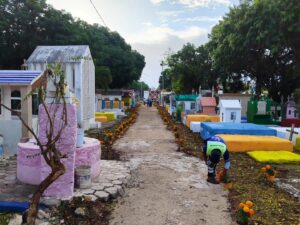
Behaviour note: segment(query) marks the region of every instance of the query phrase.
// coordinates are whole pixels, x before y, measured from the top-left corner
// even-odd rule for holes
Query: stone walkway
[[[156,108],[151,108],[141,107],[137,121],[127,132],[125,136],[117,141],[114,145],[115,150],[124,152],[129,163],[136,185],[126,191],[126,195],[118,203],[110,221],[110,225],[199,225],[203,224],[216,225],[231,225],[235,223],[230,218],[229,204],[227,200],[227,192],[223,190],[222,185],[214,185],[206,183],[207,173],[207,167],[203,162],[196,158],[187,156],[181,152],[177,152],[177,146],[175,142],[173,133],[167,130],[157,112]]]
[[[92,187],[88,189],[75,189],[74,195],[75,197],[84,196],[89,196],[92,200],[101,199],[105,201],[115,198],[125,193],[125,188],[130,180],[131,178],[129,163],[117,161],[102,160],[100,161],[101,167],[101,171],[99,177],[92,183]],[[18,202],[28,201],[35,190],[36,186],[31,185],[27,185],[17,181],[16,174],[16,169],[17,165],[16,161],[16,157],[10,157],[0,161],[0,201],[20,201]],[[43,203],[53,202],[53,198],[43,198],[42,201]]]

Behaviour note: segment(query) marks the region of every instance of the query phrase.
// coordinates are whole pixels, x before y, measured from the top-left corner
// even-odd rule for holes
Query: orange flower
[[[244,212],[248,213],[250,210],[248,206],[244,206],[243,209]]]
[[[262,172],[266,172],[266,167],[262,167],[261,170]]]
[[[245,204],[241,202],[239,205],[239,207],[243,208],[245,205]]]
[[[249,210],[249,215],[252,216],[255,214],[255,211],[252,209]]]
[[[266,169],[268,170],[272,168],[271,167],[270,165],[266,165]]]
[[[254,205],[252,201],[246,201],[246,205],[249,207],[252,207]]]

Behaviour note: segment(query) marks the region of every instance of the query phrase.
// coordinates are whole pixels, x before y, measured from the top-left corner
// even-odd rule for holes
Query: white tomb
[[[241,123],[241,110],[242,108],[240,103],[239,100],[221,100],[219,103],[220,118],[221,122],[226,122]]]

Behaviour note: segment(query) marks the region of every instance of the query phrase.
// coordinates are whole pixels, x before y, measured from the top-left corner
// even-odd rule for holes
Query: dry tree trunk
[[[61,176],[65,173],[65,167],[61,162],[57,162],[57,164],[56,162],[53,168],[52,166],[52,171],[46,179],[41,182],[37,189],[37,190],[32,197],[30,207],[28,211],[27,222],[28,225],[35,225],[35,220],[37,216],[38,210],[38,205],[41,197],[45,190],[55,181]]]

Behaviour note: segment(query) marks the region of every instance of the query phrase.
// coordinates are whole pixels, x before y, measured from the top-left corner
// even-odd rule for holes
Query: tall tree
[[[28,58],[37,45],[89,45],[95,63],[96,71],[96,87],[107,88],[105,87],[118,88],[131,84],[134,80],[139,80],[145,64],[144,56],[131,48],[117,32],[112,32],[107,28],[95,24],[91,25],[79,19],[75,19],[67,12],[54,9],[51,5],[47,5],[44,0],[0,0],[0,30],[2,33],[0,36],[0,69],[19,69],[21,64],[23,64],[23,60]]]
[[[218,25],[214,27],[210,36],[210,44],[212,48],[211,54],[214,61],[214,67],[219,70],[224,72],[220,74],[226,79],[233,74],[241,78],[248,76],[256,81],[256,89],[258,96],[263,88],[266,88],[274,99],[278,100],[280,95],[286,96],[299,85],[299,78],[297,82],[296,72],[292,67],[297,64],[296,55],[294,54],[293,45],[289,44],[287,40],[287,32],[285,32],[281,25],[283,21],[289,20],[290,25],[299,23],[295,21],[290,21],[290,17],[297,19],[297,12],[300,13],[298,6],[293,9],[289,8],[293,12],[291,17],[282,11],[287,11],[285,7],[278,7],[289,1],[285,0],[257,0],[253,1],[245,1],[237,7],[232,8],[229,12]],[[293,26],[292,30],[297,34],[299,27]]]
[[[206,46],[195,47],[193,44],[187,43],[183,48],[174,54],[169,55],[166,60],[167,68],[163,71],[164,79],[165,83],[170,86],[176,87],[177,92],[186,93],[191,93],[193,89],[197,91],[200,85],[203,88],[211,88],[216,82],[216,75],[212,69],[212,61],[209,55],[208,47]],[[162,76],[160,79],[160,86],[162,86]]]

